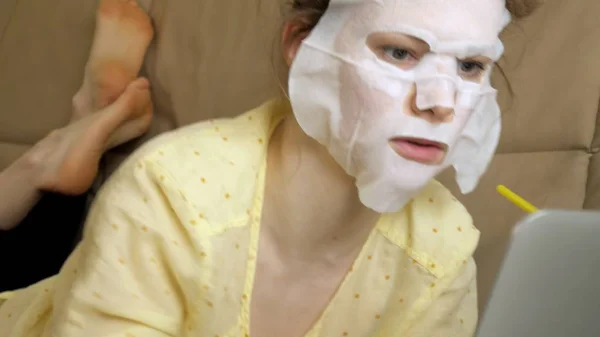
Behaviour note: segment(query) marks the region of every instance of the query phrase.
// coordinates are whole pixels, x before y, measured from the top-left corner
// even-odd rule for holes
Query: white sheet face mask
[[[289,90],[293,111],[302,129],[311,137],[323,144],[346,172],[355,178],[361,201],[366,206],[381,213],[398,211],[434,177],[449,166],[454,166],[458,183],[463,193],[472,191],[487,168],[498,143],[500,131],[500,111],[496,101],[496,91],[489,85],[490,68],[476,82],[467,80],[459,60],[483,56],[495,62],[504,51],[498,35],[510,20],[503,0],[331,0],[329,8],[298,51],[290,72]],[[384,33],[402,37],[399,41],[422,40],[430,49],[409,67],[400,67],[381,57],[391,48],[410,49],[406,44],[374,46],[371,39]],[[399,155],[390,144],[406,144],[406,139],[419,139],[443,144],[447,152],[442,162],[425,163]]]

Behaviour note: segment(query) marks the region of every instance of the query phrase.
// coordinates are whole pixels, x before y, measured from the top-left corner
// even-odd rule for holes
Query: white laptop
[[[489,302],[480,323],[476,337],[600,337],[600,212],[582,211],[556,211],[548,210],[535,213],[523,219],[516,227]]]

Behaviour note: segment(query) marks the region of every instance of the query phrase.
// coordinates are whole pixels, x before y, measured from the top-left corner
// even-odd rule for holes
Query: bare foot
[[[32,149],[32,160],[35,165],[40,167],[38,189],[72,195],[84,193],[90,188],[97,174],[99,161],[105,151],[124,142],[140,136],[147,130],[152,118],[152,106],[150,98],[149,85],[147,79],[138,79],[127,86],[124,93],[111,105],[102,110],[92,113],[61,129],[53,132]]]
[[[96,23],[95,34],[82,86],[73,99],[73,121],[77,119],[105,107],[115,101],[123,92],[129,83],[137,77],[143,62],[144,55],[153,37],[153,30],[150,18],[138,5],[136,0],[101,0],[96,17]]]

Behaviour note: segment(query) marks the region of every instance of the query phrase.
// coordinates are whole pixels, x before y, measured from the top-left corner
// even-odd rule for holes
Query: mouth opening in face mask
[[[436,165],[441,164],[446,157],[448,146],[445,144],[421,138],[401,137],[396,137],[389,140],[390,147],[400,156],[408,160],[413,161],[427,165]]]

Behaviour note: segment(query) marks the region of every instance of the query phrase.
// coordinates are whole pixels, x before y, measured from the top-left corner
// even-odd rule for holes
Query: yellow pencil
[[[511,202],[520,208],[529,213],[534,213],[538,211],[538,208],[537,208],[527,201],[503,185],[497,185],[497,191],[503,196]]]

